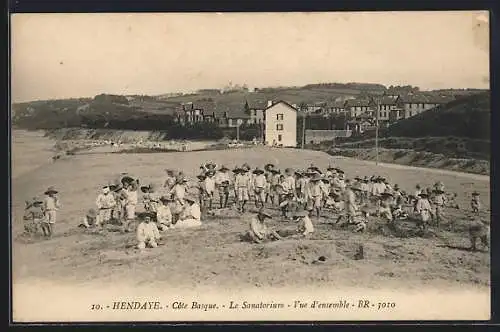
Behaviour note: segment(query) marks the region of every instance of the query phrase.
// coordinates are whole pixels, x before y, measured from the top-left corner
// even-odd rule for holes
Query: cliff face
[[[165,133],[152,131],[131,131],[121,130],[99,129],[69,128],[46,130],[46,136],[56,140],[109,140],[114,142],[131,143],[141,141],[162,141],[165,137]]]

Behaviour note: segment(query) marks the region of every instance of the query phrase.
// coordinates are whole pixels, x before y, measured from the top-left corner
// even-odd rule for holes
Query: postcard
[[[11,249],[12,323],[96,322],[297,321],[490,320],[490,148],[489,13],[485,11],[409,11],[405,12],[161,13],[11,14]]]

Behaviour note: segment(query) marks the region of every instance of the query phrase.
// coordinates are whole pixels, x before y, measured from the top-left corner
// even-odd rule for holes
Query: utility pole
[[[305,138],[306,122],[306,114],[304,114],[302,123],[302,149],[304,149],[305,143]]]
[[[240,123],[237,123],[237,142],[239,142],[239,131]]]
[[[376,103],[376,135],[375,140],[376,158],[376,165],[378,165],[379,159],[379,146],[378,142],[379,130],[379,120],[380,104],[380,100],[378,96],[376,98],[377,102]]]

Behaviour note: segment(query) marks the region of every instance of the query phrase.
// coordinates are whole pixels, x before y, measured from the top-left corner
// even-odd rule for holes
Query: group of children
[[[126,232],[130,232],[138,216],[141,221],[136,229],[139,248],[157,243],[160,232],[177,227],[196,227],[201,225],[201,216],[213,213],[215,208],[224,209],[234,205],[240,213],[245,212],[249,201],[253,200],[255,207],[261,209],[256,220],[264,220],[267,216],[263,209],[267,207],[279,208],[282,218],[300,221],[302,235],[309,235],[314,229],[309,217],[313,215],[320,216],[325,209],[337,215],[336,222],[342,226],[354,225],[354,231],[364,231],[369,215],[376,215],[390,222],[406,218],[412,213],[418,221],[418,227],[424,230],[432,220],[438,227],[444,218],[443,210],[445,206],[459,208],[455,200],[457,195],[447,195],[443,183],[439,182],[432,188],[422,188],[417,184],[415,194],[410,195],[400,189],[396,183],[393,187],[385,178],[377,176],[347,179],[343,170],[329,165],[324,172],[312,164],[305,170],[285,169],[283,173],[272,163],[252,170],[248,163],[235,167],[231,170],[223,165],[219,167],[212,161],[201,165],[197,183],[190,182],[182,171],[167,169],[165,178],[159,187],[152,183],[140,186],[139,179],[123,172],[118,178],[103,186],[95,201],[97,209],[89,209],[80,225],[87,228],[101,226],[114,221]],[[48,188],[44,201],[36,198],[26,206],[25,219],[33,221],[29,227],[39,223],[45,236],[51,236],[60,204],[54,188]],[[477,215],[481,208],[479,193],[473,192],[471,203],[471,211]],[[254,219],[251,227],[253,238],[259,239],[259,225]],[[138,214],[139,198],[138,188],[142,193],[142,212]]]

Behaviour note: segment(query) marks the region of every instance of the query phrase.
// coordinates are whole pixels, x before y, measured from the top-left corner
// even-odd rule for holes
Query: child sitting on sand
[[[166,196],[162,196],[160,199],[161,203],[158,207],[157,209],[156,216],[158,229],[161,231],[164,231],[168,229],[172,224],[172,214],[169,205],[168,205],[172,200],[170,197]]]
[[[306,211],[304,211],[296,213],[293,218],[295,220],[298,222],[297,231],[300,234],[304,236],[308,236],[314,232],[314,227],[310,218],[311,209]]]
[[[137,244],[138,249],[144,249],[147,247],[155,248],[158,246],[158,242],[161,238],[159,231],[156,225],[152,220],[153,215],[149,212],[144,213],[140,216],[142,220],[137,228],[137,236],[138,246]]]
[[[95,209],[89,209],[86,214],[82,219],[82,223],[78,226],[81,227],[83,227],[88,228],[98,226],[100,225],[99,218],[99,216]]]

